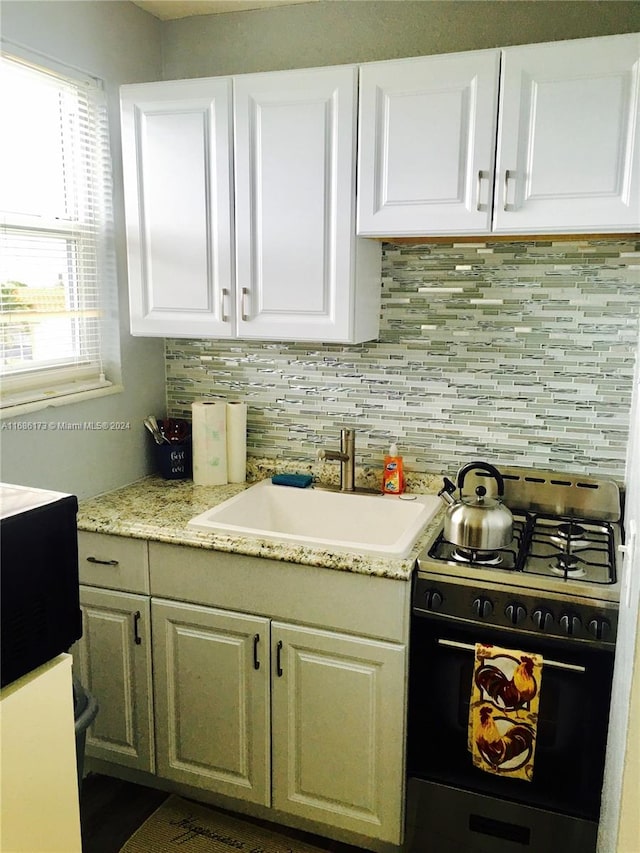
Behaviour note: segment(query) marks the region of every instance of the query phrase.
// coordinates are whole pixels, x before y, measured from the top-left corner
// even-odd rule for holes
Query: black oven
[[[615,482],[587,475],[500,466],[504,502],[513,516],[511,544],[491,550],[471,550],[445,538],[446,522],[434,535],[418,557],[412,592],[408,749],[407,853],[578,853],[595,853],[606,747],[620,586],[619,545],[622,539],[620,488]],[[475,708],[486,731],[472,733],[475,744],[495,747],[474,758],[468,750],[469,713],[478,643],[543,657],[538,709],[530,709],[532,729],[520,728],[515,741],[503,738],[494,723],[506,718],[492,715],[504,698],[482,707],[491,690]],[[474,463],[458,472],[459,501],[447,500],[447,514],[479,501],[492,489],[502,495],[499,482],[486,463]],[[535,730],[535,758],[520,775],[509,762],[482,762],[486,755],[499,757],[531,737]]]
[[[409,803],[408,824],[409,850],[442,853],[499,853],[546,853],[561,846],[563,853],[589,853],[595,849],[606,746],[607,725],[613,666],[613,651],[559,640],[473,624],[461,624],[413,612],[411,632],[408,748]],[[532,781],[501,777],[476,768],[466,747],[475,644],[479,642],[544,655],[534,773]]]

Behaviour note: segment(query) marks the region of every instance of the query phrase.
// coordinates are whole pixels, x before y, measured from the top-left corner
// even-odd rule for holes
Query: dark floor
[[[80,804],[83,853],[117,853],[134,831],[155,811],[169,794],[98,774],[89,774],[83,780]]]
[[[83,853],[117,853],[131,835],[160,805],[168,795],[167,793],[102,775],[90,774],[83,780],[81,800],[81,817]],[[361,849],[281,826],[277,826],[260,821],[253,821],[289,837],[295,837],[330,853],[364,853]],[[245,820],[253,820],[243,815],[236,815]]]

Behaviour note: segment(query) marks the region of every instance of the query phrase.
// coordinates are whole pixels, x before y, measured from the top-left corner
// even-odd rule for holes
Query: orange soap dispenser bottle
[[[397,446],[394,442],[389,449],[389,453],[384,459],[383,482],[383,493],[399,495],[403,493],[405,488],[405,482],[402,457],[399,455]]]

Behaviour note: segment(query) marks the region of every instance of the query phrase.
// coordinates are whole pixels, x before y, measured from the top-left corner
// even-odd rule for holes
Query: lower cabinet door
[[[263,805],[270,805],[269,619],[157,599],[152,599],[153,626],[154,685],[156,706],[157,771],[161,777]]]
[[[131,768],[153,772],[154,768],[152,687],[151,682],[150,607],[148,596],[80,586],[80,601],[83,614],[83,637],[73,646],[74,669],[83,686],[94,696],[100,706],[97,715],[87,732],[85,750],[87,756],[103,759]]]
[[[273,806],[279,810],[394,843],[401,842],[403,820],[406,650],[404,646],[272,622],[273,688],[272,702],[273,728]]]

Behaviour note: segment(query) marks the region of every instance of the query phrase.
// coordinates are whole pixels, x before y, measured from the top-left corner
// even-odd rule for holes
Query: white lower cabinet
[[[152,604],[156,726],[158,747],[157,768],[160,776],[226,795],[266,805],[270,804],[269,620],[248,615],[154,599]]]
[[[101,707],[87,734],[86,756],[112,765],[115,774],[141,770],[189,796],[197,788],[227,808],[242,802],[241,810],[337,838],[375,848],[401,844],[403,823],[407,645],[410,584],[383,578],[103,534],[81,533],[79,540],[83,636],[73,649],[75,671]],[[104,587],[107,583],[121,583],[126,592]]]
[[[400,841],[402,773],[405,655],[403,646],[276,622],[246,614],[153,599],[152,603],[155,700],[158,774],[162,777],[274,808],[300,817],[393,842]]]
[[[272,626],[272,647],[275,653],[272,701],[273,806],[281,811],[395,843],[399,843],[402,814],[400,793],[403,789],[404,705],[405,649],[399,645],[274,622]]]
[[[96,699],[100,710],[86,735],[86,756],[114,762],[125,767],[153,772],[154,767],[153,718],[151,678],[150,609],[148,596],[80,586],[80,601],[83,614],[83,636],[74,647],[73,654],[77,674],[81,682]]]

